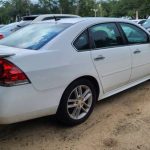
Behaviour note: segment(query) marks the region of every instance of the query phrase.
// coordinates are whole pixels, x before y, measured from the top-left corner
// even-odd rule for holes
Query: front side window
[[[16,32],[5,38],[1,40],[0,41],[0,45],[8,46],[13,47],[25,49],[37,50],[44,46],[46,44],[62,32],[66,29],[72,25],[73,24],[53,24],[45,23],[42,23],[38,24],[33,24],[26,27]]]
[[[85,51],[90,49],[89,44],[88,32],[86,31],[84,32],[78,37],[74,43],[75,48],[80,51]]]
[[[103,23],[105,24],[101,24],[91,27],[90,30],[92,36],[94,41],[95,47],[96,48],[110,47],[115,46],[122,45],[123,42],[118,30],[115,24],[116,23]]]
[[[127,39],[129,44],[136,44],[140,43],[138,44],[147,43],[149,41],[147,33],[143,31],[143,30],[136,26],[131,24],[125,23],[120,23],[122,29]]]

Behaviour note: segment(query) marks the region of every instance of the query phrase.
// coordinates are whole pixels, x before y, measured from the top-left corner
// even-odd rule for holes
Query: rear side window
[[[89,44],[88,32],[86,31],[84,31],[76,40],[74,43],[75,48],[80,51],[85,51],[90,49]]]
[[[116,26],[115,23],[106,23],[102,24],[96,25],[90,28],[90,31],[94,41],[95,47],[96,48],[110,47],[115,46],[122,45],[123,43],[122,39]]]
[[[125,23],[120,23],[122,29],[127,39],[129,44],[136,44],[141,43],[139,44],[146,43],[150,40],[149,39],[147,33],[143,31],[143,30],[136,26],[131,24]]]
[[[33,24],[26,27],[16,32],[5,38],[0,41],[0,45],[4,45],[7,46],[20,48],[24,49],[28,49],[35,50],[39,49],[54,38],[66,29],[72,25],[70,24],[53,24],[43,23],[41,24]]]

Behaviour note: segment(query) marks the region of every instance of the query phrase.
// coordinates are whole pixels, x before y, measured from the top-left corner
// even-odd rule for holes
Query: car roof
[[[136,23],[132,21],[127,19],[117,18],[100,17],[99,17],[82,17],[78,18],[70,18],[60,19],[56,21],[55,19],[51,20],[43,21],[36,22],[32,24],[46,24],[44,23],[53,24],[66,24],[75,25],[82,28],[82,27],[85,28],[101,23],[112,23],[117,22],[115,23],[120,22],[127,23],[135,25],[141,28],[147,32],[149,34],[145,29],[145,28]]]
[[[41,15],[40,15],[33,20],[32,22],[34,23],[39,21],[43,21],[43,19],[50,17],[57,17],[55,18],[60,17],[68,17],[72,18],[70,17],[75,18],[79,18],[80,16],[69,14],[43,14]]]
[[[79,17],[81,16],[70,14],[42,14],[37,17],[43,16],[41,17],[46,17],[57,16],[55,17],[60,16],[68,16]]]
[[[46,20],[48,21],[37,22],[39,23],[43,23],[45,22],[50,23],[54,22],[53,23],[57,22],[58,23],[65,23],[76,24],[82,22],[86,22],[88,24],[102,23],[105,22],[125,22],[135,24],[135,23],[130,20],[126,19],[116,18],[100,17],[81,17],[79,18],[68,18],[57,20],[58,21],[52,20],[54,21],[50,20],[52,21]]]

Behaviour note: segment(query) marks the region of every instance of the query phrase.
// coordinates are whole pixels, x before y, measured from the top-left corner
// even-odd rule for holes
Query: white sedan
[[[138,25],[126,20],[106,18],[78,18],[74,19],[66,19],[57,21],[53,23],[43,22],[30,25],[18,31],[6,38],[0,41],[0,124],[7,124],[55,114],[60,122],[70,125],[75,125],[83,122],[89,117],[93,110],[95,104],[97,100],[101,100],[112,95],[150,79],[150,35],[146,30]]]

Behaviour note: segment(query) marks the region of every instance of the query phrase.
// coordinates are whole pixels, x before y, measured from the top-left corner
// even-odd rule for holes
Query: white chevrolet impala
[[[0,124],[7,124],[55,114],[60,122],[70,125],[75,125],[83,122],[89,117],[93,110],[95,104],[97,100],[101,100],[112,95],[150,79],[150,35],[145,29],[129,21],[119,19],[99,18],[78,18],[74,19],[69,19],[59,20],[53,23],[45,22],[30,25],[0,41]]]

